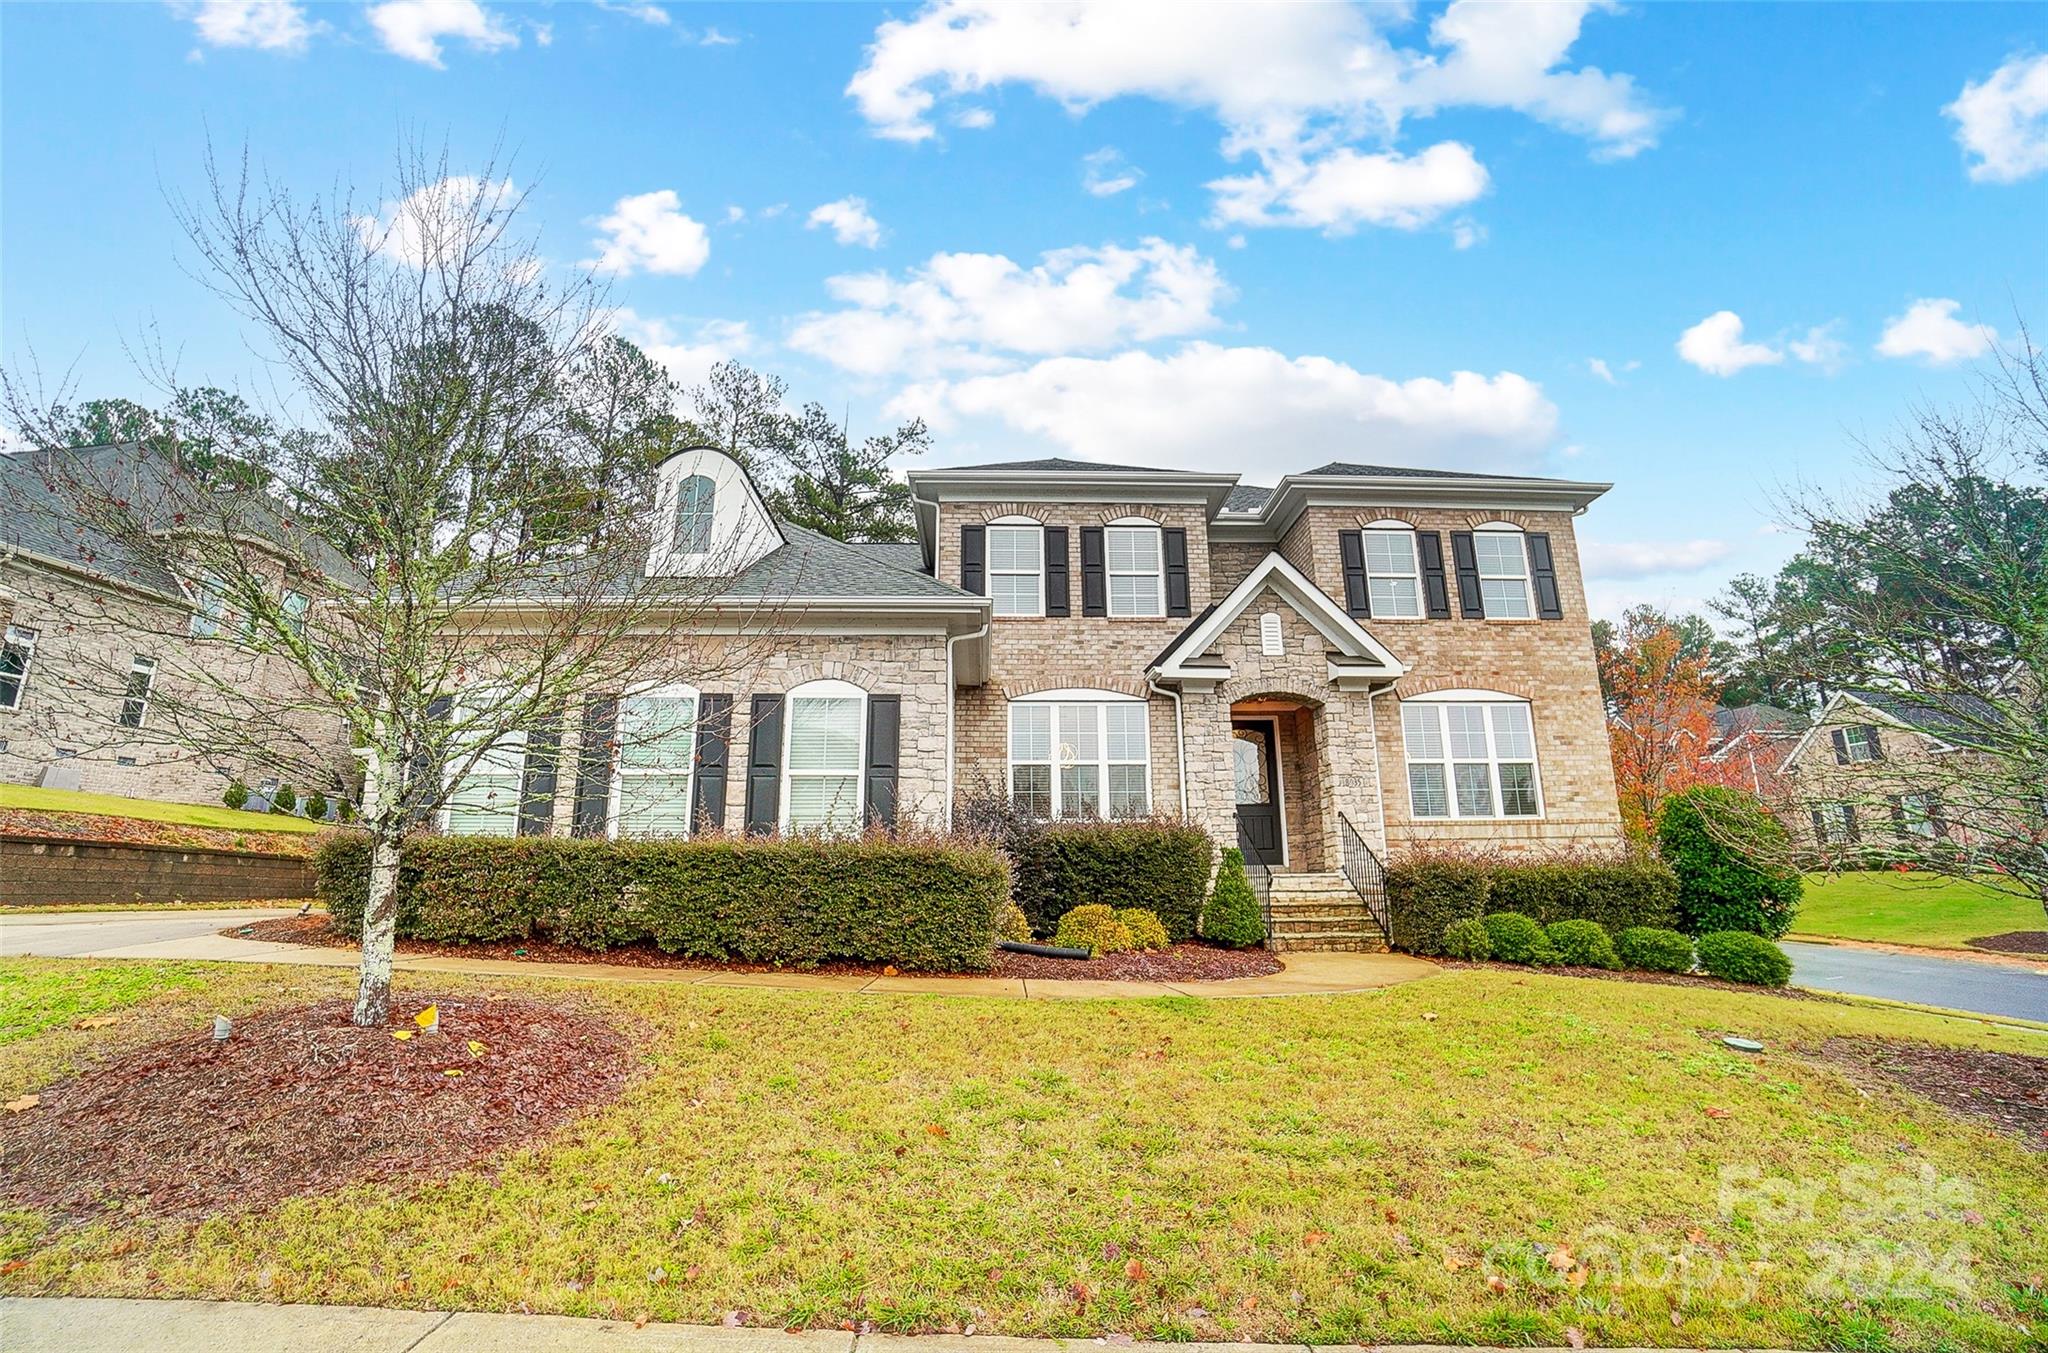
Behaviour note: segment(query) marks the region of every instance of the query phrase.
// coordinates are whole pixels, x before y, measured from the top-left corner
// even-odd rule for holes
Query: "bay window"
[[[618,750],[612,778],[608,818],[608,833],[615,837],[687,836],[690,830],[689,805],[695,746],[696,692],[686,685],[674,685],[627,691],[620,699],[615,728]]]
[[[1110,616],[1157,617],[1165,615],[1161,533],[1159,526],[1147,523],[1142,525],[1109,525],[1104,531],[1108,612]]]
[[[820,680],[797,687],[787,695],[783,783],[783,831],[790,832],[817,831],[836,834],[858,833],[862,824],[862,772],[865,754],[866,694],[858,687],[844,681]]]
[[[991,524],[986,529],[987,584],[995,616],[1037,616],[1043,614],[1043,529],[1036,521],[1026,524]]]
[[[1009,707],[1009,776],[1012,801],[1024,812],[1038,818],[1110,818],[1144,814],[1150,810],[1148,704],[1138,700],[1062,700],[1057,698],[1013,702]]]
[[[1529,704],[1515,699],[1404,700],[1401,709],[1412,815],[1417,818],[1527,818],[1541,816],[1541,803]]]

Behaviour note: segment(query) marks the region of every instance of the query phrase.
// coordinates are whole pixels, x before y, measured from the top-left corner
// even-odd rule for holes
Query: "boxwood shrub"
[[[1173,942],[1194,938],[1207,889],[1214,846],[1202,828],[1171,817],[1038,824],[1006,835],[1003,846],[1013,862],[1015,899],[1037,934],[1051,935],[1064,914],[1079,905],[1100,904],[1119,909],[1139,908],[1156,914]]]
[[[1791,960],[1778,945],[1756,934],[1745,931],[1722,931],[1701,935],[1697,945],[1700,967],[1710,975],[1732,982],[1775,987],[1787,986],[1792,969]]]
[[[1660,808],[1657,827],[1659,850],[1679,879],[1680,927],[1695,935],[1739,929],[1774,939],[1789,930],[1803,894],[1803,879],[1793,864],[1788,832],[1753,794],[1725,787],[1698,785],[1668,797]]]
[[[1533,918],[1520,913],[1496,912],[1482,918],[1494,959],[1511,963],[1541,964],[1555,961],[1555,955],[1540,924]]]
[[[1418,954],[1441,955],[1446,928],[1454,921],[1480,918],[1486,913],[1492,878],[1492,862],[1488,857],[1438,853],[1418,853],[1395,861],[1388,871],[1387,884],[1393,948]]]
[[[1483,852],[1418,851],[1396,859],[1387,872],[1394,949],[1426,955],[1440,954],[1447,927],[1456,920],[1480,918],[1493,911],[1516,911],[1545,925],[1566,920],[1593,920],[1611,933],[1633,926],[1669,927],[1677,923],[1678,879],[1665,864],[1650,856],[1563,856],[1523,861]]]
[[[1485,961],[1494,955],[1485,922],[1475,918],[1466,918],[1452,922],[1446,927],[1441,946],[1444,955],[1453,959],[1472,961]]]
[[[1545,938],[1555,954],[1557,963],[1573,966],[1617,969],[1621,967],[1614,944],[1607,932],[1598,922],[1581,919],[1569,919],[1552,923],[1544,928]]]
[[[1692,939],[1677,930],[1643,926],[1624,929],[1615,938],[1615,948],[1618,957],[1627,968],[1658,972],[1690,973],[1694,965],[1694,949]]]
[[[553,838],[416,837],[405,845],[400,872],[399,935],[448,943],[478,943],[535,937],[596,949],[650,940],[665,950],[698,957],[808,966],[835,960],[884,963],[925,971],[982,971],[990,962],[999,911],[1009,894],[1008,862],[993,846],[935,838],[873,836],[866,838],[751,839],[710,835],[686,841],[618,841]],[[334,833],[315,850],[315,883],[337,929],[359,935],[367,889],[368,837],[359,833]]]

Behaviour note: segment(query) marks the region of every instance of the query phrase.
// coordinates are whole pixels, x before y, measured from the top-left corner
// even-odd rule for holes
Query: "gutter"
[[[957,695],[955,646],[965,640],[978,640],[989,636],[993,619],[985,617],[980,628],[972,632],[948,637],[946,649],[947,658],[945,792],[943,819],[947,832],[952,830],[956,772],[956,717]]]

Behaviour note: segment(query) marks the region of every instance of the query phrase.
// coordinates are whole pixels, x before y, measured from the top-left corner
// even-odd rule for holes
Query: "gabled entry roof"
[[[1331,645],[1330,679],[1348,684],[1361,681],[1377,684],[1394,681],[1407,672],[1406,666],[1276,551],[1270,553],[1225,597],[1199,615],[1152,665],[1152,672],[1160,680],[1211,682],[1227,679],[1233,671],[1227,664],[1203,656],[1268,587],[1280,595],[1293,609],[1317,629]]]

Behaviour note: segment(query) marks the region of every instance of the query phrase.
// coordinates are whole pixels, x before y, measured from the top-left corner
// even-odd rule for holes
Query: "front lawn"
[[[222,805],[195,805],[38,787],[0,784],[0,809],[15,808],[43,812],[82,813],[242,832],[318,832],[326,825],[300,817],[230,809]]]
[[[1472,969],[1350,998],[1039,1002],[405,975],[400,982],[545,996],[646,1026],[645,1073],[613,1104],[496,1166],[427,1183],[371,1183],[198,1223],[146,1222],[127,1212],[65,1232],[26,1212],[0,1215],[0,1291],[505,1309],[815,1328],[869,1321],[886,1330],[1332,1342],[1564,1343],[1578,1329],[1590,1344],[2021,1349],[2048,1338],[2042,1259],[2048,1252],[2048,1156],[1883,1083],[1853,1084],[1827,1039],[1905,1038],[2042,1056],[2048,1035],[1812,999]],[[106,1028],[58,1027],[0,1048],[0,1100],[174,1031],[195,1039],[211,1016],[344,993],[347,972],[200,964],[201,985],[143,991],[125,976],[165,967],[0,959],[15,1003],[83,983],[124,1014]],[[1763,1039],[1754,1058],[1721,1046],[1723,1032]],[[322,1123],[306,1123],[303,1150],[323,1149]]]
[[[1965,881],[1924,873],[1886,870],[1807,875],[1804,897],[1793,923],[1794,936],[1815,936],[1945,948],[1964,948],[1971,939],[2011,932],[2048,930],[2048,916],[2037,901],[2018,894],[2014,885]]]

